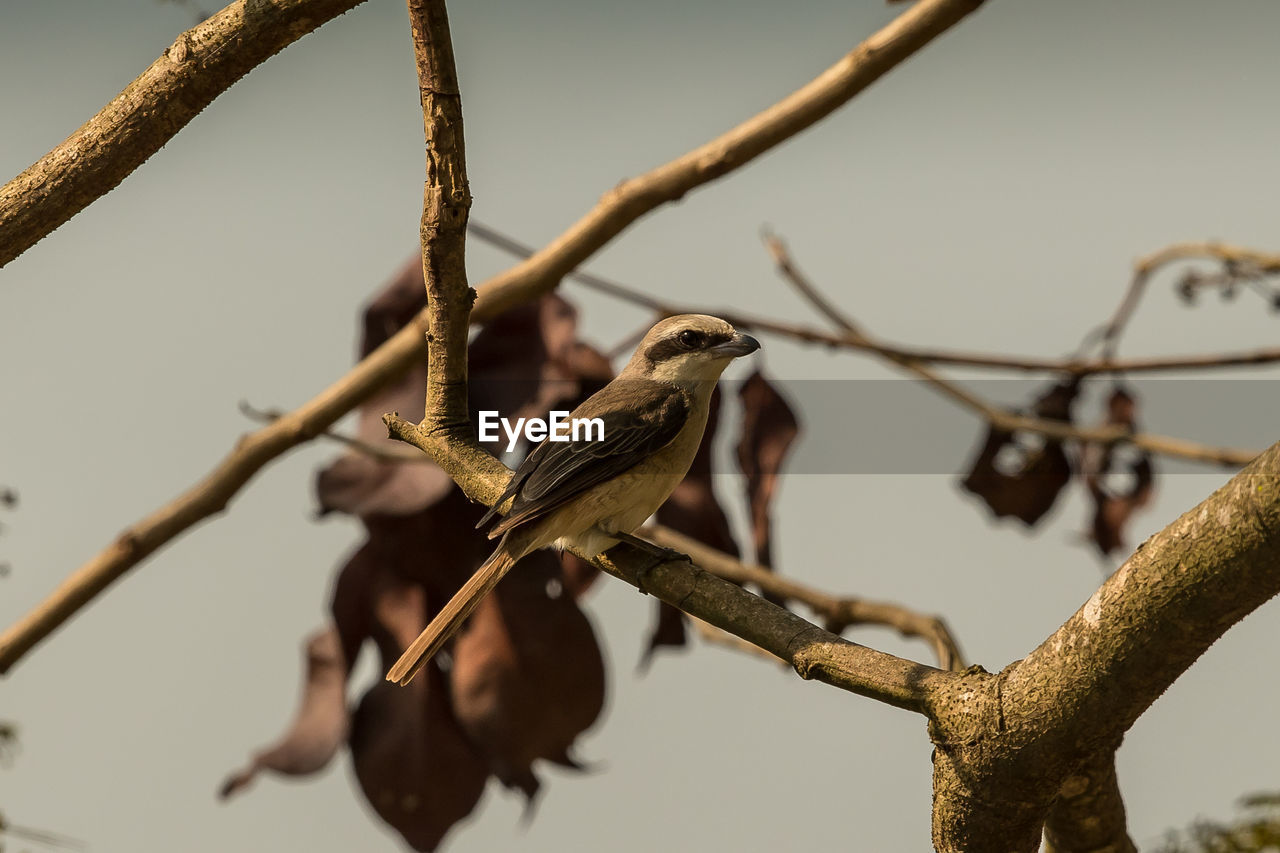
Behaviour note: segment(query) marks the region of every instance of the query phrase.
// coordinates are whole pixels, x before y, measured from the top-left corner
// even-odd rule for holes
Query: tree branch
[[[1094,594],[1084,606],[1033,652],[996,675],[970,671],[964,690],[955,689],[937,709],[931,732],[937,747],[935,763],[934,841],[939,850],[989,851],[1035,850],[1041,826],[1068,779],[1097,755],[1111,755],[1130,726],[1225,630],[1280,592],[1280,442],[1193,509],[1145,542]]]
[[[1045,824],[1046,853],[1137,853],[1137,848],[1129,836],[1126,827],[1126,812],[1117,781],[1114,754],[1106,753],[1093,756],[1081,764],[1062,784]]]
[[[862,351],[872,351],[922,363],[1036,373],[1060,373],[1078,376],[1118,373],[1139,373],[1273,364],[1280,361],[1280,347],[1264,348],[1237,352],[1129,358],[1061,359],[913,347],[879,340],[871,342],[864,335],[840,331],[831,332],[808,325],[781,322],[771,318],[724,309],[714,309],[667,302],[638,289],[576,268],[564,276],[594,290],[666,316],[683,313],[715,313],[737,326],[760,332],[778,335],[811,344]],[[528,258],[535,253],[534,249],[488,226],[472,220],[469,224],[469,234],[517,257]]]
[[[1124,297],[1109,322],[1095,333],[1102,345],[1102,358],[1112,358],[1125,328],[1135,312],[1151,278],[1164,267],[1176,262],[1201,259],[1218,260],[1228,269],[1245,268],[1259,275],[1272,275],[1280,273],[1280,254],[1259,251],[1214,241],[1194,241],[1172,244],[1143,257],[1136,262],[1132,278]]]
[[[551,243],[524,262],[491,280],[478,299],[477,312],[488,317],[530,296],[552,290],[563,277],[636,220],[662,204],[680,199],[689,191],[734,170],[830,114],[919,49],[981,6],[983,0],[921,0],[801,89],[719,137],[639,177],[624,181],[604,196],[594,209]]]
[[[364,0],[275,0],[269,3],[238,0],[200,24],[186,31],[146,70],[74,134],[0,189],[0,267],[4,266],[117,185],[159,149],[220,94],[262,62],[321,25],[356,6]]]
[[[753,584],[763,592],[776,597],[800,602],[820,617],[826,630],[839,636],[846,628],[860,625],[878,625],[895,629],[904,636],[922,639],[931,644],[941,670],[958,670],[965,666],[958,643],[941,617],[918,613],[896,604],[835,596],[759,566],[749,565],[663,525],[652,524],[643,529],[645,536],[660,545],[688,554],[695,564],[719,577],[737,584]]]
[[[1257,451],[1207,446],[1181,439],[1156,435],[1135,433],[1118,426],[1084,427],[1058,421],[1016,414],[990,404],[938,373],[926,362],[881,345],[860,331],[801,274],[782,241],[774,235],[766,235],[766,243],[780,274],[800,292],[819,312],[844,333],[856,336],[868,351],[914,375],[954,402],[976,413],[995,428],[1007,432],[1021,431],[1054,438],[1101,445],[1130,444],[1153,453],[1196,461],[1236,467],[1245,465],[1258,455]]]
[[[981,5],[982,0],[922,0],[802,89],[737,128],[677,160],[615,190],[595,210],[533,259],[483,284],[470,321],[483,322],[522,299],[532,299],[556,284],[555,270],[571,270],[633,220],[656,207],[665,192],[678,191],[674,197],[725,174],[805,128],[840,105]],[[403,374],[424,353],[423,332],[431,324],[430,307],[314,399],[272,425],[242,438],[236,449],[191,490],[145,518],[69,577],[39,606],[0,636],[0,673],[4,673],[32,647],[113,582],[155,550],[204,519],[223,510],[232,496],[272,459],[325,430],[343,414],[371,397],[381,386]],[[451,426],[450,435],[458,440],[438,462],[469,494],[482,490],[485,476],[496,476],[506,468]]]

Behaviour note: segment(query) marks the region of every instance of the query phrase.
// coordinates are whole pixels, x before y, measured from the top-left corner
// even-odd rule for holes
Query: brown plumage
[[[570,419],[599,419],[604,423],[603,438],[540,443],[517,468],[504,493],[481,522],[482,526],[501,510],[505,516],[488,535],[501,538],[493,554],[443,608],[386,675],[389,680],[404,684],[449,640],[476,607],[523,555],[553,544],[588,555],[599,555],[619,541],[615,534],[630,534],[652,515],[685,476],[696,453],[705,426],[712,390],[728,362],[760,348],[755,339],[737,332],[728,322],[705,315],[680,315],[661,321],[646,334],[626,367],[612,381],[571,413]]]

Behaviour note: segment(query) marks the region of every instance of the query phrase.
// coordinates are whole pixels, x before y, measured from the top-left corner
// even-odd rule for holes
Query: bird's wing
[[[610,384],[576,408],[569,418],[599,418],[603,423],[603,439],[587,441],[584,436],[575,441],[555,442],[545,439],[531,452],[517,469],[505,493],[495,504],[495,508],[514,496],[510,511],[489,533],[491,539],[517,526],[554,510],[582,492],[629,469],[670,443],[679,433],[688,419],[690,404],[685,394],[673,386],[657,382],[631,381]],[[492,508],[478,526],[482,526],[496,512]]]

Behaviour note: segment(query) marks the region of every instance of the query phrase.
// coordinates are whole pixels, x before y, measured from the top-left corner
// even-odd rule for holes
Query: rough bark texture
[[[1144,543],[1069,620],[1028,656],[996,675],[974,670],[930,706],[935,753],[934,843],[939,850],[972,852],[1037,850],[1041,828],[1052,811],[1052,826],[1065,850],[1072,826],[1077,836],[1087,830],[1079,804],[1071,805],[1072,792],[1086,785],[1095,792],[1093,818],[1109,826],[1107,843],[1123,850],[1122,804],[1106,792],[1114,783],[1099,773],[1099,762],[1110,762],[1124,733],[1170,684],[1234,623],[1280,592],[1280,447],[1277,443],[1203,502]]]
[[[150,157],[214,99],[252,69],[324,23],[360,4],[364,0],[239,0],[183,34],[156,61],[99,112],[56,148],[0,189],[0,268],[8,263],[115,186]]]
[[[1074,773],[1064,780],[1045,826],[1047,853],[1137,853],[1137,848],[1127,833],[1125,808],[1119,789],[1113,756],[1099,754],[1081,764]]]

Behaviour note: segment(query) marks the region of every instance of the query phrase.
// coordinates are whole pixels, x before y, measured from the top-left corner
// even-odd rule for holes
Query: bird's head
[[[642,339],[625,372],[645,378],[679,384],[716,381],[730,361],[758,350],[761,346],[755,338],[738,332],[730,323],[710,315],[686,314],[666,318],[655,325]]]

